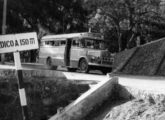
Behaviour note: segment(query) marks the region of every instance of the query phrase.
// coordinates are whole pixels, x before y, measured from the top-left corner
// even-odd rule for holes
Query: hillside
[[[120,53],[115,56],[114,73],[123,74],[139,75],[152,76],[154,75],[159,76],[165,76],[164,69],[165,71],[165,38],[163,38],[156,41],[140,46],[132,49],[126,50]]]

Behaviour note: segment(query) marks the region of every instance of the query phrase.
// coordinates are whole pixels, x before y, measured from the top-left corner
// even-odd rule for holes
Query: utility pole
[[[6,21],[7,7],[7,0],[4,0],[3,9],[3,14],[2,27],[2,34],[6,34]],[[4,64],[5,60],[5,54],[1,54],[1,63]]]

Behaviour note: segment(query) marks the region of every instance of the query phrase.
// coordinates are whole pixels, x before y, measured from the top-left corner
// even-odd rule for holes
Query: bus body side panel
[[[52,61],[52,65],[58,66],[59,65],[63,66],[64,64],[64,55],[65,47],[63,46],[57,47],[47,46],[43,46],[45,47],[41,47],[40,50],[39,57],[40,55],[39,60],[39,62],[45,64],[46,64],[46,61],[48,57],[50,57]]]
[[[49,53],[47,55],[45,52],[45,47],[40,47],[39,54],[39,63],[46,64],[46,61],[48,57]]]
[[[78,67],[78,65],[80,58],[84,56],[86,59],[86,56],[87,50],[82,48],[76,47],[72,47],[71,50],[70,59],[70,63],[71,67],[76,68]]]
[[[53,61],[53,65],[60,66],[64,66],[65,65],[64,62],[64,56],[65,50],[65,46],[59,46],[61,47],[57,47],[55,48],[54,46],[54,52],[52,56]]]

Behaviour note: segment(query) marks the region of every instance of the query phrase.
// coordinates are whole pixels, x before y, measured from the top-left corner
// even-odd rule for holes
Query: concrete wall
[[[115,84],[117,84],[117,78],[114,77],[114,78],[100,82],[100,83],[93,87],[85,93],[83,94],[76,100],[71,104],[65,108],[59,113],[58,113],[54,116],[49,119],[50,120],[81,120],[92,111],[92,110],[100,105],[111,96],[113,92],[112,91],[114,87]]]
[[[56,114],[48,120],[82,120],[93,110],[98,107],[102,105],[103,102],[113,96],[114,94],[120,98],[128,100],[132,100],[133,98],[142,99],[148,99],[148,100],[156,103],[157,101],[161,101],[165,100],[165,78],[163,77],[156,77],[132,76],[124,75],[126,76],[116,75],[110,75],[109,80],[106,80],[100,83],[93,87],[88,91],[81,96],[71,104],[65,108],[60,110],[61,111]]]
[[[64,72],[59,71],[45,70],[23,70],[23,76],[25,77],[29,77],[27,78],[32,77],[50,77],[55,78],[53,77],[58,78],[66,78],[64,74],[62,73]],[[15,70],[4,70],[0,69],[0,77],[15,77]]]
[[[160,100],[160,102],[165,100],[165,94],[163,93],[156,92],[148,90],[144,90],[136,88],[135,88],[128,86],[118,86],[120,90],[119,95],[120,97],[126,99],[130,99],[130,100],[134,98],[141,99],[148,99],[146,100],[152,99],[156,104],[158,100],[159,102]]]
[[[134,98],[151,99],[151,98],[155,101],[160,101],[165,100],[165,78],[163,77],[152,77],[136,76],[118,76],[118,82],[119,84],[117,88],[120,97],[121,97],[125,99],[132,99],[134,96]]]

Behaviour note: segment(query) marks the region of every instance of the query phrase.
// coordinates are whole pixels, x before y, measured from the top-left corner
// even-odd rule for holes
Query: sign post
[[[22,116],[23,120],[29,120],[28,111],[27,105],[26,94],[24,86],[23,76],[21,62],[20,58],[20,54],[19,51],[29,50],[34,49],[38,49],[38,43],[37,36],[35,32],[30,33],[15,34],[7,35],[1,35],[0,38],[0,53],[4,53],[13,52],[14,54],[14,59],[16,72],[18,87],[19,94],[20,98],[20,102],[22,110]]]
[[[17,81],[19,94],[20,98],[20,102],[22,110],[22,114],[23,120],[29,120],[28,112],[27,103],[25,90],[24,85],[23,76],[21,64],[20,59],[20,53],[18,52],[14,52],[14,58],[16,73]]]
[[[2,27],[2,34],[6,34],[6,22],[7,8],[7,0],[4,0],[3,9],[3,14]],[[5,60],[5,54],[1,54],[1,63],[4,64]]]

